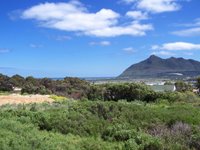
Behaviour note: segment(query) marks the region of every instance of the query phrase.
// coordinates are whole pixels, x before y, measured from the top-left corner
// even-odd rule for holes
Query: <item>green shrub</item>
[[[196,133],[198,134],[194,134],[191,139],[189,144],[190,146],[190,148],[197,149],[198,150],[200,147],[200,133]]]
[[[136,143],[139,145],[140,145],[140,149],[145,150],[161,150],[163,149],[163,145],[162,147],[163,143],[157,138],[153,137],[150,135],[143,133],[139,133],[141,134],[138,134],[135,138]]]
[[[125,142],[123,150],[139,150],[140,146],[136,143],[135,139],[130,139]]]
[[[64,101],[69,100],[65,97],[61,96],[51,95],[50,98],[56,101],[60,102],[61,100],[61,102]]]
[[[168,103],[165,101],[159,101],[155,103],[133,102],[122,101],[118,102],[108,101],[64,101],[59,103],[18,105],[12,105],[2,106],[0,110],[0,149],[39,149],[67,149],[72,150],[76,149],[80,150],[85,149],[97,149],[101,150],[102,149],[117,149],[122,150],[130,149],[143,150],[148,149],[152,150],[175,149],[198,149],[199,143],[199,138],[200,112],[198,102],[192,103]],[[166,107],[159,106],[164,104]]]
[[[131,130],[127,128],[127,126],[120,124],[116,124],[118,125],[114,125],[109,127],[103,132],[102,137],[104,140],[113,141],[126,141],[134,137],[135,137],[136,132],[135,130]]]

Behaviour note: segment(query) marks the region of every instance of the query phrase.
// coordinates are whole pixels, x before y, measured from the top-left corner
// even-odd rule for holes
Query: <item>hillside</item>
[[[141,62],[132,65],[122,73],[119,77],[120,78],[145,78],[164,77],[187,77],[187,76],[191,77],[200,75],[200,62],[190,59],[178,58],[172,57],[167,59],[163,59],[154,55],[151,55],[149,58]]]

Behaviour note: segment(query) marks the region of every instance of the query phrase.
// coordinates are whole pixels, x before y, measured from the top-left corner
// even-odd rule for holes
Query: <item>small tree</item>
[[[8,92],[13,91],[13,87],[12,86],[9,82],[5,81],[4,82],[0,82],[0,91],[7,91]]]
[[[200,76],[199,78],[198,76],[197,81],[196,87],[199,89],[200,89]]]
[[[176,91],[181,92],[192,91],[192,86],[191,85],[186,83],[182,81],[178,81],[175,83],[176,89]]]
[[[9,81],[9,77],[4,75],[0,74],[0,91],[13,91],[13,87],[11,83]]]
[[[18,87],[23,87],[24,83],[25,85],[25,80],[22,76],[18,75],[16,75],[12,76],[9,80],[9,81],[13,86]]]

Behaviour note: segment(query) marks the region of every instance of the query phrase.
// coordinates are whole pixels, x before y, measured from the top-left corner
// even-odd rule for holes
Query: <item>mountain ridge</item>
[[[187,76],[191,77],[200,75],[200,62],[192,59],[185,59],[181,57],[179,58],[172,57],[165,59],[159,57],[155,55],[152,55],[148,58],[138,63],[132,65],[125,70],[119,77],[120,78],[148,78],[159,77],[178,76],[182,75],[183,77],[187,77]],[[180,75],[175,75],[178,74]]]

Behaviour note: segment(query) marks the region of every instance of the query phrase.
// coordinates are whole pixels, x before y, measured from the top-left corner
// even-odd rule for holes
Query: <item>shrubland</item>
[[[157,103],[132,102],[120,101],[116,102],[112,101],[102,102],[104,101],[76,101],[67,99],[69,100],[52,103],[20,105],[12,106],[9,105],[1,107],[0,114],[0,145],[1,149],[68,149],[72,150],[75,149],[97,149],[101,150],[102,149],[137,150],[160,150],[164,149],[168,150],[177,149],[199,149],[200,135],[200,117],[199,103],[176,103],[172,104],[163,102]]]
[[[67,77],[61,80],[54,80],[46,78],[38,79],[31,77],[24,78],[18,75],[12,77],[8,77],[0,74],[0,91],[8,92],[13,91],[13,87],[18,87],[22,89],[21,92],[23,94],[39,94],[56,95],[62,97],[72,98],[78,100],[82,100],[86,99],[94,101],[96,100],[107,101],[115,101],[124,100],[129,102],[134,101],[154,102],[161,100],[168,100],[169,102],[182,101],[195,101],[199,99],[199,97],[192,93],[192,86],[181,81],[175,83],[177,90],[176,92],[156,92],[151,89],[150,86],[140,83],[116,83],[100,84],[96,85],[80,79],[78,78],[73,78]],[[197,81],[197,88],[199,88],[199,78]]]
[[[6,150],[11,149],[22,149],[27,150],[32,149],[45,150],[49,149],[90,150],[182,150],[200,150],[200,96],[191,92],[191,87],[180,82],[175,86],[179,86],[179,90],[175,92],[155,92],[148,86],[144,84],[130,83],[122,83],[108,84],[92,85],[85,81],[75,78],[66,78],[62,80],[38,79],[31,77],[24,78],[17,75],[13,77],[0,76],[0,88],[8,92],[13,90],[5,90],[4,85],[11,85],[11,87],[22,87],[22,94],[51,94],[51,98],[56,101],[52,103],[17,105],[9,105],[1,106],[0,113],[0,149]]]

